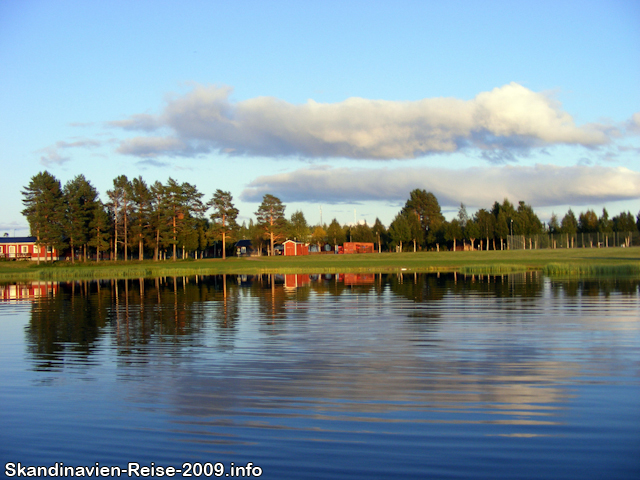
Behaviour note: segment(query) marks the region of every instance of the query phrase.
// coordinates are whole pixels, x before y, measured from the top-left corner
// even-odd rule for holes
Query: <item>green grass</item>
[[[498,274],[536,270],[549,275],[604,275],[613,274],[640,275],[640,247],[631,248],[534,250],[502,251],[446,252],[391,253],[352,255],[316,255],[296,257],[267,257],[191,260],[172,262],[135,261],[125,262],[78,262],[74,265],[64,262],[38,266],[31,262],[0,262],[0,280],[61,280],[107,278],[131,278],[165,276],[183,276],[201,274],[317,273],[382,273],[402,271],[419,272],[459,272],[469,274]]]

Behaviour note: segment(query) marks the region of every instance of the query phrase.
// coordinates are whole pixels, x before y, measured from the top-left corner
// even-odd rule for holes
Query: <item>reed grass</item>
[[[509,273],[516,273],[530,271],[531,269],[524,265],[504,264],[499,264],[497,265],[473,265],[461,267],[459,271],[464,274],[471,275],[486,274],[493,275],[497,275]]]
[[[142,278],[164,276],[182,276],[224,274],[305,273],[391,273],[404,271],[411,272],[457,272],[467,274],[500,274],[531,271],[540,271],[549,276],[568,275],[625,275],[640,276],[640,247],[626,248],[498,251],[391,253],[352,255],[315,255],[295,257],[266,257],[190,260],[154,262],[150,260],[109,262],[78,262],[74,265],[64,261],[38,265],[27,262],[0,262],[0,280],[59,280],[125,278]]]
[[[639,263],[629,264],[608,265],[594,264],[564,264],[554,263],[545,265],[542,271],[545,275],[550,276],[576,275],[585,276],[599,276],[622,275],[640,275],[640,261]]]

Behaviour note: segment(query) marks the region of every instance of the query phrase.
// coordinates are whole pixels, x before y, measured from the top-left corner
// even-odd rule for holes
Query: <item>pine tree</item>
[[[385,227],[377,217],[372,228],[372,233],[376,236],[378,247],[378,252],[381,253],[381,243],[386,242],[387,232]]]
[[[410,197],[407,201],[402,211],[406,213],[411,211],[418,215],[422,231],[426,233],[426,243],[434,243],[437,235],[441,228],[444,221],[444,216],[442,215],[440,206],[436,197],[430,192],[424,190],[416,189],[410,192]]]
[[[587,210],[587,212],[581,212],[578,219],[578,228],[579,232],[584,233],[593,233],[598,231],[598,218],[593,210]]]
[[[201,217],[204,212],[205,208],[201,200],[203,194],[198,192],[196,187],[186,183],[178,184],[174,179],[170,178],[164,188],[164,205],[170,221],[171,238],[170,243],[173,249],[173,261],[177,261],[177,247],[179,243],[183,248],[183,258],[187,246],[194,243],[197,245],[197,241],[192,235],[196,228],[195,217]]]
[[[302,211],[297,211],[292,214],[290,219],[287,225],[288,235],[289,238],[293,238],[298,241],[307,242],[309,238],[310,232],[310,228],[304,215]]]
[[[445,240],[453,242],[453,251],[456,251],[456,245],[457,239],[461,239],[463,235],[462,234],[462,228],[458,219],[456,218],[450,222],[446,222],[444,228],[445,236]]]
[[[106,192],[110,200],[107,205],[114,219],[114,261],[117,260],[118,252],[118,244],[122,242],[125,262],[128,258],[128,239],[129,217],[132,204],[131,199],[131,185],[125,175],[120,175],[113,180],[114,189]]]
[[[311,241],[317,245],[318,247],[319,252],[321,248],[321,245],[325,242],[326,236],[326,232],[322,226],[319,225],[315,227],[311,236]]]
[[[98,200],[98,194],[96,190],[83,175],[79,175],[64,185],[65,215],[64,225],[65,231],[71,250],[72,263],[75,263],[75,249],[78,247],[83,247],[83,255],[84,261],[86,261],[87,249],[87,243],[90,237],[90,223],[95,209],[95,205]]]
[[[286,220],[284,215],[285,207],[282,203],[279,198],[269,194],[265,194],[262,203],[255,214],[258,220],[257,224],[262,231],[264,236],[270,240],[270,249],[269,254],[274,256],[274,242],[279,239],[284,238],[286,225]]]
[[[152,202],[152,193],[144,180],[140,176],[131,180],[130,189],[132,206],[130,216],[130,234],[138,246],[138,260],[144,260],[144,248],[145,244],[153,247],[153,238],[151,224],[151,220],[153,215]]]
[[[598,231],[601,233],[609,233],[613,231],[613,226],[606,208],[603,208],[602,214],[598,221]]]
[[[36,246],[45,248],[45,261],[48,261],[48,249],[52,247],[61,250],[64,246],[64,231],[63,227],[64,217],[64,200],[60,182],[52,175],[46,171],[33,176],[28,186],[21,192],[24,197],[22,201],[25,207],[21,214],[27,217],[30,227],[31,235],[36,237]],[[38,263],[41,256],[37,255]]]
[[[109,248],[110,228],[110,220],[106,208],[98,199],[94,205],[89,224],[90,234],[88,245],[96,248],[96,261],[100,261],[101,252],[105,251]]]
[[[486,238],[485,250],[489,250],[489,242],[490,238],[494,238],[494,250],[496,250],[495,236],[497,236],[500,240],[500,249],[503,249],[504,240],[509,233],[509,228],[507,225],[506,213],[501,210],[499,203],[495,202],[491,213],[485,209],[481,209],[476,212],[474,219],[478,226],[479,232],[479,238]],[[481,250],[482,248],[482,240],[481,242]]]
[[[151,207],[152,215],[150,219],[150,228],[153,232],[152,241],[154,251],[153,260],[157,262],[160,258],[160,249],[164,250],[168,246],[169,228],[169,216],[166,199],[166,188],[161,182],[157,181],[150,187],[151,199]]]
[[[226,239],[227,235],[231,235],[238,230],[237,219],[239,211],[233,204],[233,198],[230,192],[217,189],[209,204],[214,210],[210,217],[213,221],[212,230],[214,237],[221,237],[222,241],[222,258],[226,260]]]
[[[577,233],[578,226],[578,222],[573,212],[570,208],[567,213],[563,218],[561,222],[561,229],[562,233],[573,235]]]
[[[466,221],[466,225],[464,229],[464,234],[465,238],[469,240],[471,245],[471,250],[475,250],[474,244],[476,239],[480,237],[481,233],[478,223],[473,218]]]
[[[327,235],[329,239],[333,241],[334,245],[339,245],[345,243],[345,236],[344,231],[342,227],[335,218],[334,218],[327,229]]]
[[[399,251],[402,252],[403,246],[403,242],[411,240],[411,232],[409,223],[405,215],[398,213],[392,222],[389,228],[389,235],[391,240],[395,245],[399,245]]]

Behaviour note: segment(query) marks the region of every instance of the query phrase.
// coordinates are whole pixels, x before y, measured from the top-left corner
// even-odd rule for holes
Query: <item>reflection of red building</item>
[[[26,300],[33,299],[57,293],[58,287],[58,282],[33,282],[29,284],[10,284],[0,285],[0,300],[8,301],[9,300]]]
[[[375,283],[375,274],[360,274],[348,273],[344,275],[344,285],[356,285],[371,284]]]
[[[308,246],[300,242],[292,241],[293,240],[288,240],[283,243],[284,248],[283,253],[286,256],[290,256],[309,255]]]
[[[343,246],[344,250],[344,254],[369,253],[374,253],[374,244],[366,242],[345,242]]]
[[[285,288],[297,288],[302,286],[306,286],[310,284],[310,278],[308,274],[285,274]]]

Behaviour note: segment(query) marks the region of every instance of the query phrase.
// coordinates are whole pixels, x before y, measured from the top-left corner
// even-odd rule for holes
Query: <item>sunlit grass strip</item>
[[[640,276],[640,247],[628,248],[500,251],[391,253],[356,255],[322,255],[298,257],[268,257],[188,260],[154,262],[150,260],[109,262],[77,262],[74,266],[68,262],[36,265],[28,262],[0,262],[0,280],[10,281],[29,280],[56,280],[130,278],[227,274],[249,275],[254,274],[286,274],[300,273],[304,274],[341,273],[450,272],[468,274],[504,274],[531,271],[541,271],[548,275],[631,275]]]
[[[572,275],[588,276],[629,275],[640,275],[640,263],[611,265],[593,264],[569,264],[553,263],[544,266],[542,270],[544,274],[549,276]]]
[[[493,275],[497,275],[511,273],[518,273],[533,270],[539,270],[536,268],[531,268],[526,265],[499,264],[497,265],[478,265],[464,266],[459,269],[459,272],[464,274],[471,275],[486,274]]]

